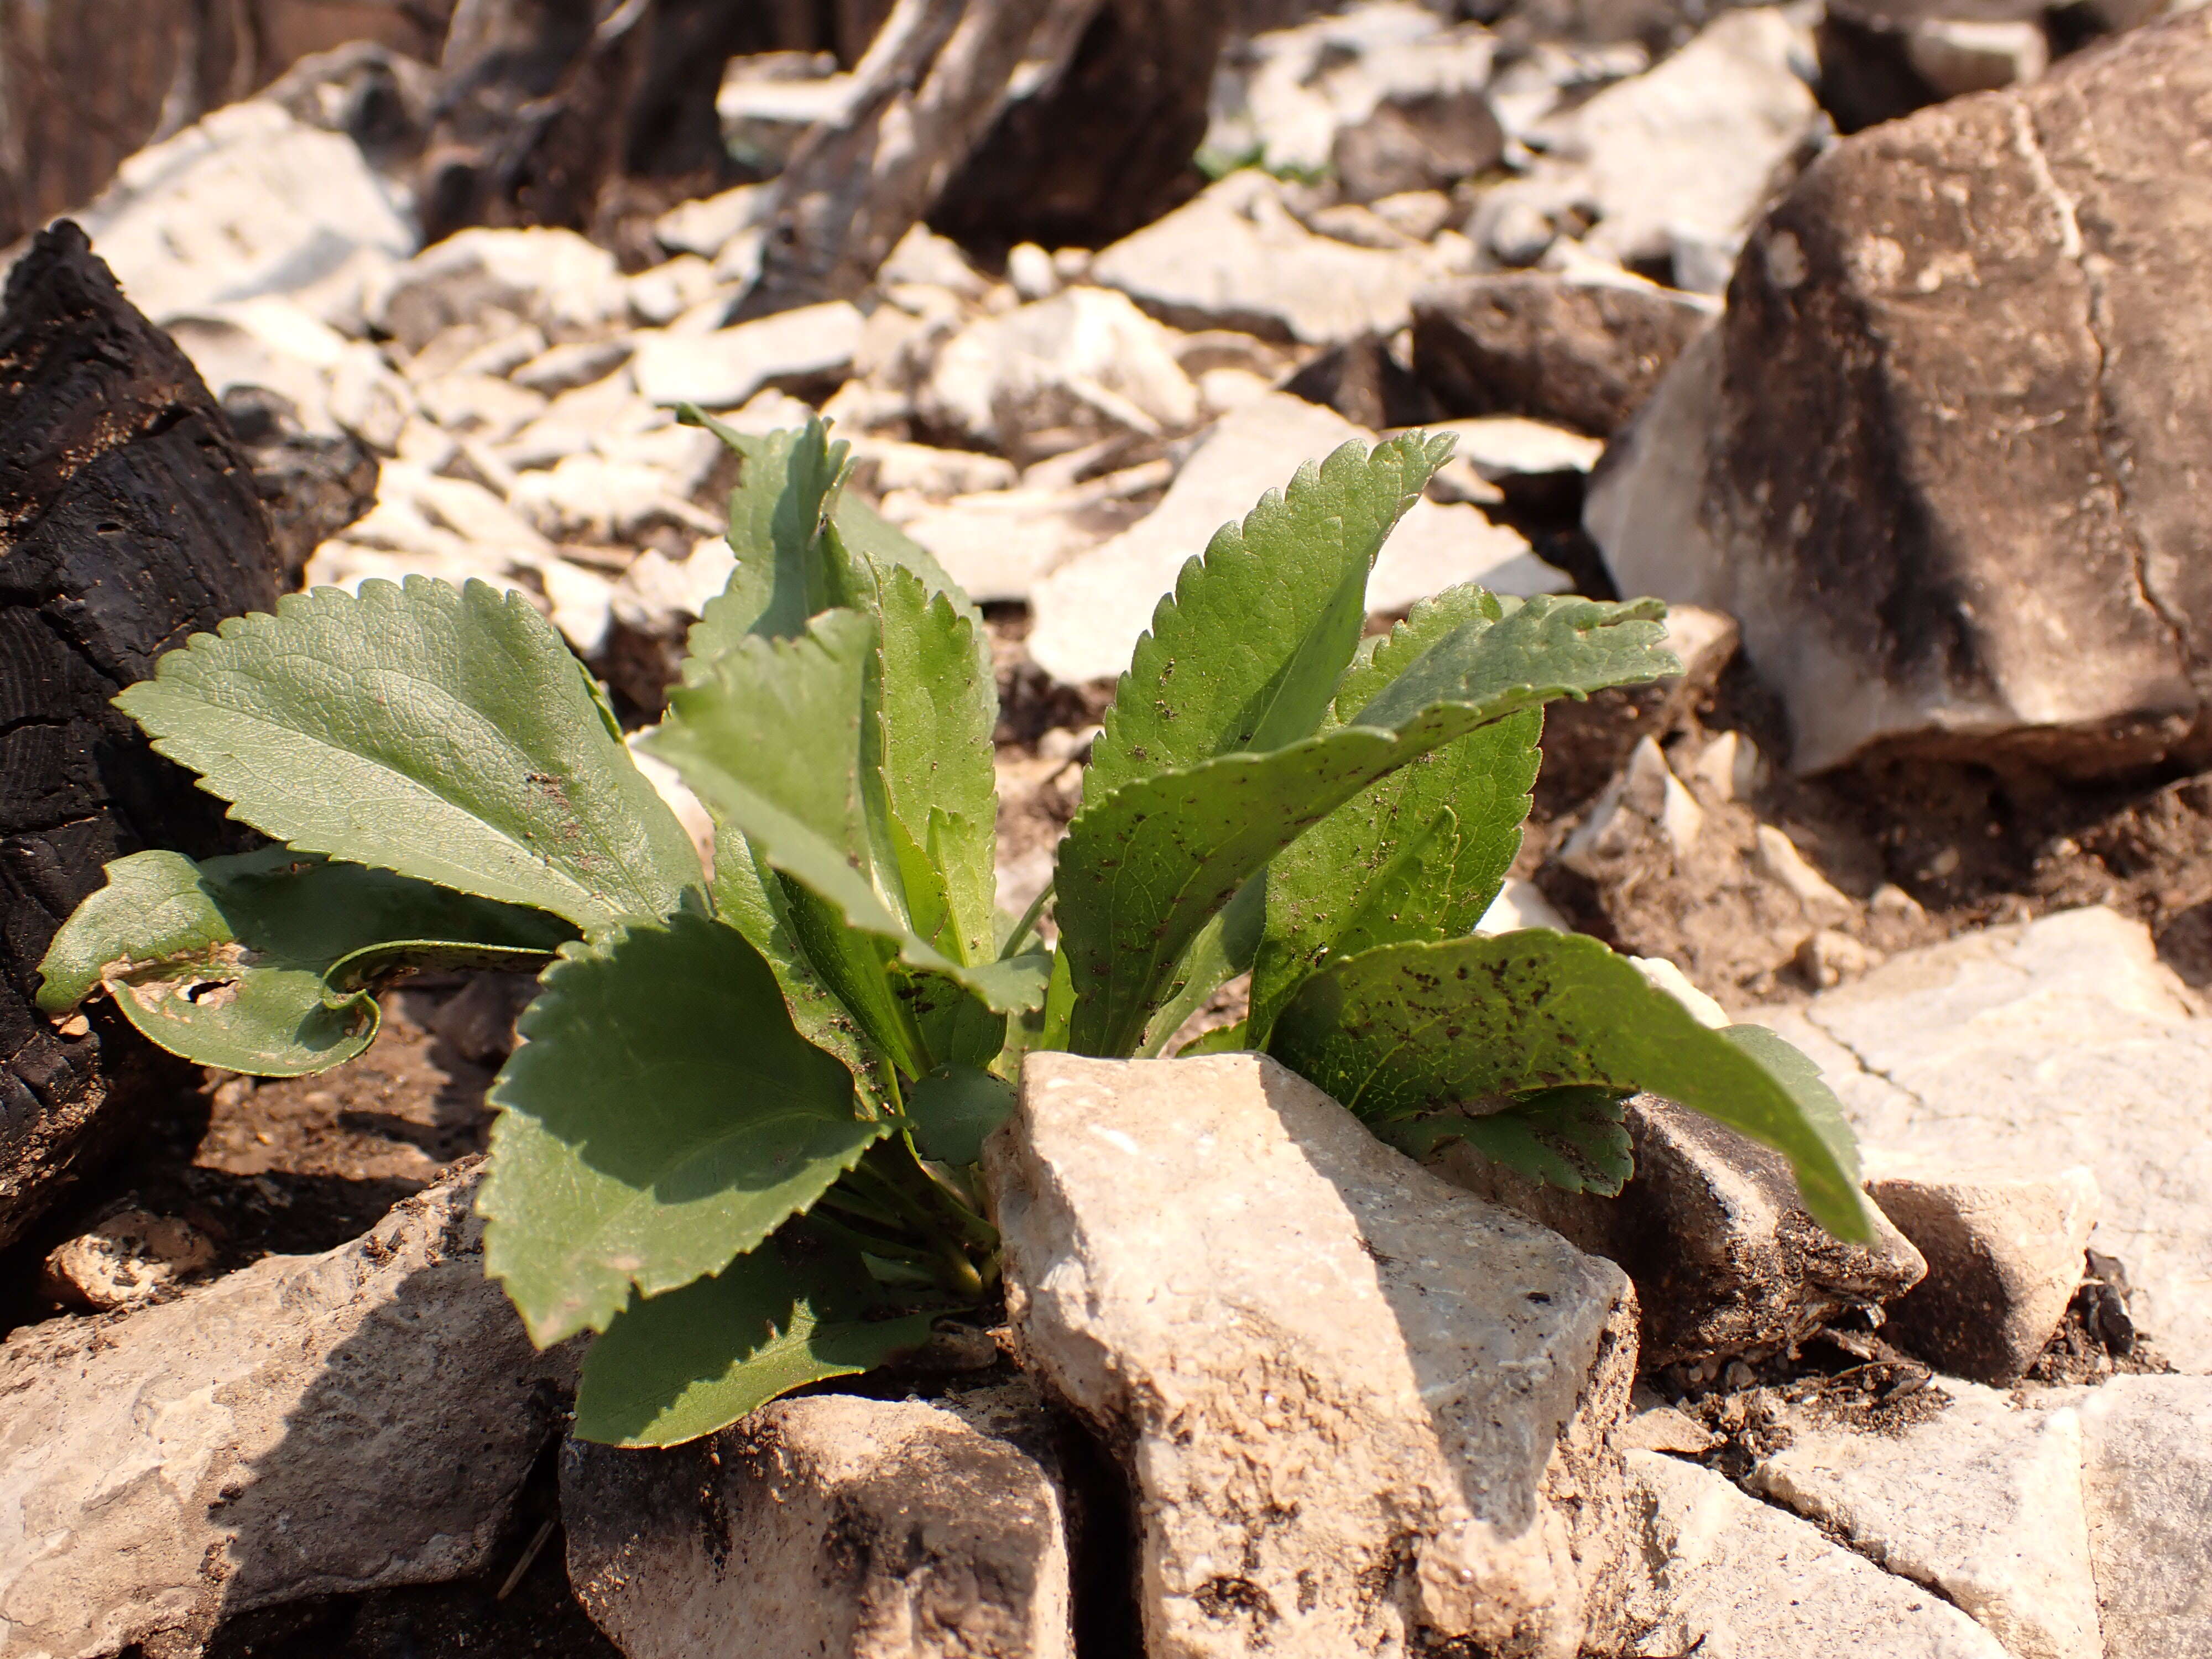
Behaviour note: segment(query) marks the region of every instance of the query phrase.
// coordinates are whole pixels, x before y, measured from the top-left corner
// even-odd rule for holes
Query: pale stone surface
[[[969,596],[979,602],[1029,599],[1039,580],[1066,560],[1097,546],[1141,520],[1151,508],[1140,497],[1167,483],[1173,469],[1164,460],[1066,489],[1024,488],[963,495],[939,504],[895,495],[884,499],[884,514],[932,553]]]
[[[1671,770],[1664,753],[1655,739],[1646,735],[1635,744],[1626,765],[1607,787],[1556,856],[1567,868],[1595,876],[1607,861],[1656,831],[1679,854],[1688,853],[1703,830],[1705,814],[1690,793]]]
[[[1590,471],[1603,452],[1603,441],[1557,424],[1519,416],[1492,416],[1426,422],[1425,430],[1452,433],[1457,440],[1454,457],[1468,461],[1481,477],[1489,479]]]
[[[2087,1516],[2083,1506],[2081,1423],[2072,1406],[2019,1410],[1996,1391],[1946,1378],[1938,1385],[1953,1401],[1930,1419],[1882,1433],[1823,1424],[1800,1407],[1784,1417],[1794,1443],[1762,1461],[1745,1479],[1751,1490],[1823,1527],[1893,1574],[1936,1589],[1995,1636],[2014,1659],[2101,1659]]]
[[[883,1401],[831,1395],[776,1401],[713,1436],[673,1449],[627,1449],[571,1441],[562,1455],[562,1498],[570,1580],[583,1607],[629,1659],[753,1659],[753,1656],[824,1656],[826,1659],[1068,1659],[1073,1653],[1066,1507],[1056,1481],[1049,1423],[1033,1393],[1019,1383],[932,1403]]]
[[[1601,1440],[1622,1416],[1633,1365],[1632,1300],[1620,1273],[1541,1229],[1455,1190],[1388,1147],[1305,1081],[1257,1054],[1115,1062],[1038,1053],[1025,1063],[1020,1104],[985,1151],[1006,1245],[1009,1317],[1027,1363],[1122,1450],[1137,1485],[1146,1650],[1160,1659],[1252,1654],[1331,1659],[1407,1654],[1456,1637],[1513,1655],[1572,1656],[1587,1626],[1609,1613],[1621,1526],[1617,1467]]]
[[[1139,310],[1125,295],[1101,288],[1078,288],[969,325],[942,345],[917,400],[925,418],[962,438],[1018,453],[1030,432],[1060,427],[1157,434],[1188,429],[1200,418],[1198,391],[1176,362],[1170,332]]]
[[[2040,1176],[2079,1164],[2093,1171],[2102,1201],[2090,1245],[2124,1263],[2132,1288],[2131,1315],[2168,1360],[2186,1372],[2212,1372],[2212,1024],[2197,1013],[2187,989],[2159,960],[2148,930],[2106,908],[2093,907],[1976,933],[1902,955],[1796,1010],[1767,1010],[1761,1018],[1820,1064],[1872,1157],[1920,1170]]]
[[[1123,291],[1152,314],[1185,328],[1229,327],[1312,343],[1328,343],[1403,327],[1409,320],[1416,291],[1457,273],[1449,256],[1430,252],[1389,252],[1359,247],[1310,232],[1291,214],[1273,179],[1255,169],[1232,172],[1187,204],[1101,252],[1090,268],[1092,282]]]
[[[229,106],[123,162],[108,189],[76,216],[136,306],[158,323],[212,305],[262,295],[287,296],[325,322],[358,319],[365,284],[414,252],[417,234],[349,138],[303,124],[274,104],[255,100]]]
[[[2142,1376],[2113,1378],[2086,1395],[2081,1407],[2085,1452],[2083,1479],[2107,1659],[2200,1659],[2212,1653],[2212,1378]]]
[[[1121,672],[1161,598],[1171,592],[1183,563],[1201,552],[1222,524],[1243,520],[1267,489],[1282,489],[1303,460],[1322,459],[1347,441],[1374,443],[1376,437],[1323,407],[1279,392],[1234,411],[1212,427],[1152,514],[1110,541],[1067,560],[1036,586],[1032,597],[1036,622],[1027,648],[1045,672],[1069,684]],[[1370,575],[1367,598],[1370,611],[1389,612],[1461,581],[1477,580],[1498,592],[1519,595],[1562,591],[1565,575],[1537,558],[1518,532],[1492,524],[1472,507],[1443,505],[1417,501],[1394,532]]]
[[[584,337],[614,327],[628,314],[628,294],[612,254],[570,230],[545,228],[465,229],[429,247],[392,273],[371,301],[373,319],[409,353],[418,352],[444,330],[503,313],[536,325],[551,340]]]
[[[159,1300],[173,1292],[184,1281],[213,1266],[216,1255],[211,1241],[182,1218],[157,1216],[134,1206],[108,1215],[86,1232],[64,1243],[47,1255],[41,1273],[41,1292],[64,1305],[109,1312]]]
[[[2098,1190],[2092,1171],[2079,1165],[2048,1175],[1877,1172],[1868,1193],[1929,1262],[1929,1277],[1888,1310],[1893,1339],[1954,1374],[1988,1382],[2008,1382],[2026,1370],[2048,1342],[2084,1273],[2085,1251],[2098,1212]]]
[[[1745,1495],[1723,1478],[1662,1454],[1631,1449],[1625,1455],[1631,1494],[1642,1520],[1642,1556],[1647,1576],[1631,1593],[1628,1612],[1638,1633],[1625,1654],[1712,1659],[2008,1659],[2003,1646],[1966,1614],[1936,1595],[1829,1542],[1814,1526]]]
[[[403,1203],[361,1240],[318,1256],[272,1256],[170,1302],[122,1317],[54,1320],[22,1329],[0,1346],[0,1653],[12,1659],[97,1659],[133,1642],[202,1638],[219,1616],[323,1594],[447,1580],[482,1568],[574,1370],[569,1349],[538,1353],[497,1284],[484,1278],[471,1174]]]
[[[858,310],[842,301],[802,307],[703,334],[653,331],[636,335],[634,368],[638,391],[647,401],[662,405],[689,401],[715,410],[738,407],[775,381],[841,378],[850,370],[864,324]]]

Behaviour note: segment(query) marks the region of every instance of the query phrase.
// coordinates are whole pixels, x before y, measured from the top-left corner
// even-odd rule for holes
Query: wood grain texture
[[[65,221],[40,234],[9,276],[0,315],[0,1246],[12,1240],[127,1128],[135,1108],[183,1075],[118,1027],[64,1036],[31,1006],[39,962],[58,924],[100,883],[106,860],[153,845],[204,854],[235,842],[238,833],[181,770],[158,758],[108,700],[150,671],[160,654],[233,613],[274,606],[277,567],[252,474],[206,387],[175,344],[128,304],[76,226]]]

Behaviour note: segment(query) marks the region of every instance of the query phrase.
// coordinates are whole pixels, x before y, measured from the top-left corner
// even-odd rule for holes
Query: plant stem
[[[1014,927],[1000,952],[1000,960],[1009,959],[1020,953],[1021,948],[1036,931],[1044,908],[1054,896],[1054,887],[1051,880],[1048,882]]]

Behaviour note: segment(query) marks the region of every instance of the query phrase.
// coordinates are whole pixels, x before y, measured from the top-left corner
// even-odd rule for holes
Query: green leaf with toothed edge
[[[672,692],[669,716],[647,746],[675,767],[712,812],[742,832],[762,859],[829,906],[846,925],[884,940],[907,964],[954,977],[998,1013],[1033,1006],[1043,993],[1045,962],[1038,956],[964,964],[945,956],[913,930],[896,864],[884,854],[874,758],[866,743],[867,684],[876,647],[876,623],[858,611],[836,609],[811,620],[805,633],[793,641],[744,638],[704,669],[698,681]],[[805,939],[811,959],[827,972],[811,939]]]
[[[1078,1053],[1114,1057],[1131,1053],[1168,993],[1174,969],[1200,931],[1249,876],[1346,800],[1398,768],[1470,732],[1556,697],[1662,675],[1679,666],[1660,647],[1659,604],[1538,599],[1480,629],[1463,627],[1440,638],[1360,710],[1360,721],[1266,754],[1235,753],[1127,784],[1078,812],[1062,843],[1055,878],[1057,914],[1072,994],[1067,1047]]]
[[[294,1076],[323,1071],[364,1050],[377,1033],[381,1014],[372,988],[380,978],[404,967],[498,967],[534,972],[576,930],[551,915],[460,895],[396,874],[275,848],[198,863],[173,851],[148,851],[109,862],[105,885],[87,898],[55,936],[42,965],[41,1009],[58,1015],[103,987],[129,1021],[153,1042],[198,1063],[261,1076]]]
[[[811,1205],[889,1127],[858,1118],[848,1068],[796,1033],[770,969],[736,929],[688,912],[659,925],[635,925],[598,945],[570,946],[543,977],[540,995],[522,1017],[520,1045],[500,1073],[491,1096],[500,1111],[478,1208],[487,1218],[486,1270],[501,1280],[540,1346],[605,1324],[627,1305],[633,1287],[650,1297],[720,1270]]]
[[[1284,491],[1269,491],[1243,521],[1224,526],[1180,574],[1174,593],[1162,600],[1106,713],[1085,776],[1085,799],[1092,802],[1138,779],[1235,751],[1275,750],[1315,732],[1361,639],[1368,575],[1387,537],[1451,452],[1451,435],[1414,432],[1368,447],[1356,441],[1300,468]]]
[[[865,1372],[929,1338],[933,1316],[926,1312],[872,1321],[860,1316],[864,1299],[854,1283],[866,1277],[856,1259],[798,1260],[772,1239],[716,1274],[649,1299],[634,1298],[584,1356],[577,1393],[574,1431],[582,1439],[623,1446],[672,1446],[714,1432],[779,1397],[812,1382]]]
[[[331,587],[283,597],[275,613],[233,618],[161,659],[155,677],[128,688],[116,702],[152,736],[156,750],[202,775],[202,787],[232,803],[231,815],[297,849],[388,870],[481,897],[551,912],[595,934],[627,918],[665,916],[700,884],[697,857],[683,828],[632,762],[580,664],[521,594],[410,577],[404,585],[367,580],[357,597]]]
[[[1472,932],[1499,889],[1516,853],[1540,761],[1540,710],[1528,709],[1460,738],[1399,769],[1348,801],[1272,861],[1267,872],[1265,932],[1254,965],[1251,1030],[1261,1044],[1277,1012],[1304,977],[1323,960],[1397,940],[1453,937]],[[1486,629],[1511,605],[1469,584],[1420,603],[1389,635],[1371,640],[1344,678],[1324,729],[1358,721],[1366,705],[1446,635],[1460,626]]]
[[[1528,930],[1500,935],[1389,945],[1325,965],[1304,981],[1278,1018],[1267,1050],[1368,1121],[1382,1125],[1453,1109],[1483,1116],[1538,1090],[1581,1086],[1626,1095],[1644,1089],[1712,1117],[1789,1158],[1809,1213],[1837,1237],[1864,1241],[1871,1233],[1858,1187],[1856,1152],[1838,1108],[1809,1062],[1769,1033],[1711,1030],[1624,957],[1585,936]]]

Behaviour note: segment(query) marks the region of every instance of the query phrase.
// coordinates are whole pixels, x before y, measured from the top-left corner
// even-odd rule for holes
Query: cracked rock
[[[1631,1493],[1639,1515],[1642,1573],[1628,1601],[1636,1638],[1615,1652],[1637,1656],[1697,1656],[1697,1659],[2008,1659],[2004,1647],[1965,1613],[1923,1586],[1885,1571],[1861,1556],[1832,1543],[1813,1525],[1747,1496],[1722,1477],[1661,1454],[1633,1449],[1625,1454]]]
[[[2192,322],[2212,299],[2212,184],[2171,159],[2197,142],[2212,81],[2212,16],[2193,12],[2142,28],[2021,88],[1951,101],[1856,134],[1820,160],[1759,224],[1739,263],[1723,321],[1682,356],[1599,470],[1583,517],[1621,592],[1713,605],[1741,618],[1749,661],[1787,706],[1795,769],[1809,774],[1879,750],[2019,758],[2088,775],[2124,772],[2179,751],[2197,756],[2212,679],[2212,576],[2202,555],[2201,477],[2212,420],[2212,343]]]
[[[2052,1175],[1890,1175],[1869,1182],[1869,1194],[1929,1261],[1929,1276],[1889,1310],[1894,1339],[1950,1373],[1991,1383],[2008,1382],[2027,1370],[2048,1342],[2081,1278],[2084,1253],[2096,1217],[2098,1195],[2094,1176],[2077,1165]]]
[[[1642,1356],[1646,1369],[1789,1345],[1850,1310],[1876,1307],[1904,1293],[1924,1274],[1925,1264],[1910,1242],[1875,1212],[1874,1245],[1847,1244],[1824,1231],[1803,1209],[1786,1159],[1736,1132],[1669,1102],[1643,1094],[1626,1103],[1636,1172],[1618,1198],[1567,1194],[1530,1180],[1457,1142],[1441,1153],[1437,1168],[1446,1178],[1550,1226],[1586,1249],[1619,1263],[1636,1283],[1642,1315]]]
[[[986,1148],[1005,1243],[1009,1314],[1024,1362],[1118,1449],[1136,1486],[1146,1650],[1158,1656],[1345,1659],[1473,1648],[1501,1656],[1571,1656],[1584,1634],[1610,1629],[1624,1522],[1616,1456],[1604,1443],[1625,1412],[1633,1357],[1632,1296],[1620,1273],[1543,1229],[1454,1189],[1382,1145],[1339,1105],[1272,1060],[1251,1054],[1117,1062],[1038,1053],[1026,1061],[1017,1111]]]
[[[2097,1600],[2081,1482],[2081,1419],[2072,1407],[2017,1409],[2002,1394],[1972,1384],[1946,1380],[1941,1386],[1953,1401],[1934,1418],[1880,1433],[1823,1423],[1802,1407],[1784,1417],[1793,1442],[1757,1465],[1745,1479],[1751,1490],[1820,1525],[1893,1573],[1936,1589],[1996,1637],[2015,1659],[2101,1659]]]
[[[1058,1484],[1049,1419],[1027,1384],[1016,1383],[931,1403],[827,1395],[777,1401],[714,1435],[672,1449],[624,1449],[571,1441],[561,1461],[569,1578],[582,1605],[629,1659],[750,1659],[750,1656],[822,1656],[823,1659],[1072,1659],[1067,1509]]]
[[[1893,957],[1858,980],[1824,993],[1801,1009],[1766,1011],[1773,1028],[1820,1065],[1878,1170],[1954,1170],[2039,1180],[2078,1164],[2091,1170],[2100,1198],[2090,1248],[2126,1264],[2133,1316],[2167,1360],[2186,1372],[2212,1372],[2212,1145],[2203,1128],[2212,1111],[2212,1022],[2197,1014],[2188,990],[2159,959],[2144,927],[2100,906],[1990,928]]]
[[[193,1652],[220,1617],[319,1595],[454,1579],[482,1569],[573,1374],[572,1350],[535,1351],[501,1288],[484,1277],[471,1174],[406,1200],[360,1240],[317,1256],[274,1256],[126,1317],[55,1319],[21,1329],[0,1346],[0,1652],[46,1659],[98,1659],[136,1643],[155,1659]]]

